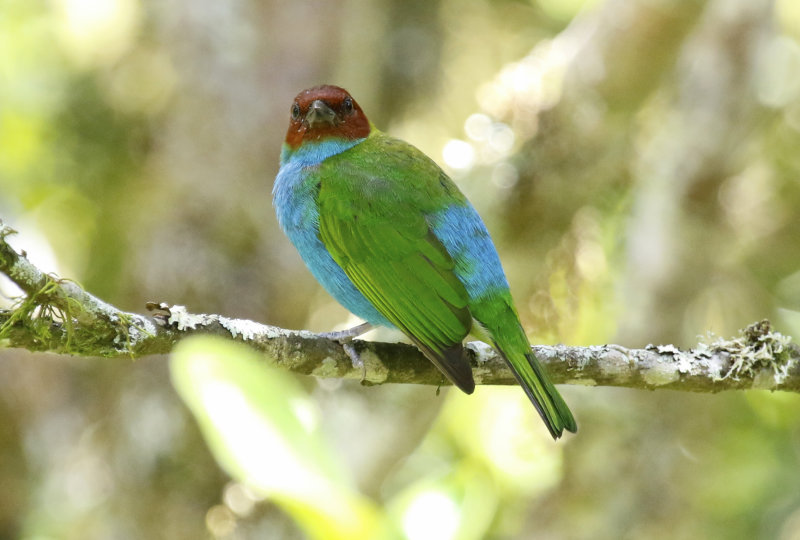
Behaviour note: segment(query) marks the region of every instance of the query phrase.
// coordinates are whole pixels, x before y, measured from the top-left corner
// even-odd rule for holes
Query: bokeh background
[[[73,279],[123,309],[142,312],[148,299],[287,327],[325,331],[354,322],[315,282],[279,229],[271,207],[271,189],[292,98],[302,88],[328,81],[349,88],[375,125],[420,147],[449,171],[485,218],[501,254],[524,325],[535,342],[583,345],[613,342],[632,347],[664,342],[688,347],[711,334],[724,336],[767,316],[780,332],[800,336],[800,4],[793,0],[438,0],[320,1],[0,0],[0,218],[20,232],[14,243],[43,268]],[[519,388],[479,388],[473,397],[413,385],[370,388],[267,371],[218,343],[187,344],[179,360],[156,356],[135,361],[60,357],[0,349],[0,538],[60,539],[373,537],[426,539],[531,538],[800,538],[800,396],[752,391],[711,395],[561,386],[578,420],[580,433],[554,444]],[[14,288],[0,280],[0,306],[13,304]],[[281,425],[265,438],[258,424]]]

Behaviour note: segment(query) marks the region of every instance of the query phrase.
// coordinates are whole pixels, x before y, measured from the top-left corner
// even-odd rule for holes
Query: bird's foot
[[[337,342],[341,344],[344,351],[350,359],[352,364],[355,369],[360,369],[362,373],[360,382],[363,383],[366,378],[366,365],[355,348],[352,343],[353,339],[372,329],[373,325],[369,321],[341,331],[328,332],[320,335]]]
[[[366,378],[366,364],[360,356],[358,352],[355,348],[350,341],[342,343],[343,349],[347,355],[350,359],[354,368],[361,370],[361,377],[360,382],[363,383]]]
[[[352,339],[361,335],[367,332],[373,328],[372,324],[368,322],[363,323],[344,330],[328,332],[320,334],[319,336],[342,343],[351,341]]]

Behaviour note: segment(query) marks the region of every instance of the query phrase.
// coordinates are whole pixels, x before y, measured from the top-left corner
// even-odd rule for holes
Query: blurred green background
[[[524,325],[536,343],[690,346],[709,332],[724,337],[765,316],[782,332],[800,337],[800,5],[794,0],[612,0],[380,1],[0,0],[0,218],[20,232],[14,243],[43,268],[77,280],[92,292],[126,310],[142,312],[150,299],[287,327],[326,331],[355,322],[317,285],[279,229],[271,206],[271,189],[292,97],[304,88],[327,81],[350,89],[375,125],[418,146],[448,170],[482,213],[500,251]],[[362,387],[356,383],[318,380],[265,370],[245,351],[217,341],[185,342],[172,358],[154,357],[133,361],[57,357],[0,350],[0,538],[60,539],[341,538],[477,539],[482,538],[800,538],[800,396],[745,391],[710,395],[561,386],[581,426],[578,435],[554,444],[519,388],[479,388],[473,396],[415,386]],[[0,280],[0,305],[10,305],[15,290]]]

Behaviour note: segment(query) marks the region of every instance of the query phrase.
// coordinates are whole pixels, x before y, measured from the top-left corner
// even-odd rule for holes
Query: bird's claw
[[[344,351],[350,359],[354,368],[361,370],[362,374],[360,382],[363,383],[366,379],[366,366],[352,342],[355,337],[359,336],[373,328],[373,324],[366,322],[347,329],[339,331],[335,331],[319,334],[323,337],[341,344]]]
[[[367,372],[366,371],[366,365],[353,344],[352,345],[352,340],[346,341],[341,343],[344,351],[350,359],[354,368],[357,369],[361,369],[362,374],[359,382],[363,384],[366,379]]]

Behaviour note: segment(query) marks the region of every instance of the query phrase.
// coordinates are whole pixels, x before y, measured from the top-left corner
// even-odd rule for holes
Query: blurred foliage
[[[0,0],[0,217],[21,233],[15,243],[44,269],[78,280],[92,292],[124,309],[141,311],[146,300],[186,304],[189,308],[321,332],[354,322],[318,287],[276,225],[269,195],[291,100],[300,89],[326,81],[347,87],[378,127],[417,145],[450,171],[485,218],[501,253],[524,324],[536,342],[690,345],[707,332],[725,336],[765,316],[784,334],[800,336],[800,5],[792,0],[593,0],[530,0],[315,2],[93,0]],[[410,386],[369,388],[350,383],[298,378],[257,368],[247,353],[222,343],[186,342],[171,360],[174,391],[164,357],[133,362],[59,358],[4,349],[0,359],[0,538],[297,538],[339,535],[426,538],[800,538],[800,397],[758,392],[706,395],[567,387],[562,390],[580,422],[579,435],[553,444],[519,389],[479,388],[473,396]],[[17,292],[0,280],[0,305]]]
[[[323,539],[369,538],[375,535],[374,512],[370,503],[356,494],[343,476],[347,472],[339,467],[318,428],[318,417],[308,395],[289,373],[264,370],[255,353],[243,346],[212,337],[187,339],[175,349],[171,363],[172,380],[177,390],[194,414],[217,460],[233,477],[264,496],[268,496],[295,518],[312,537]],[[231,520],[209,523],[212,533]]]

